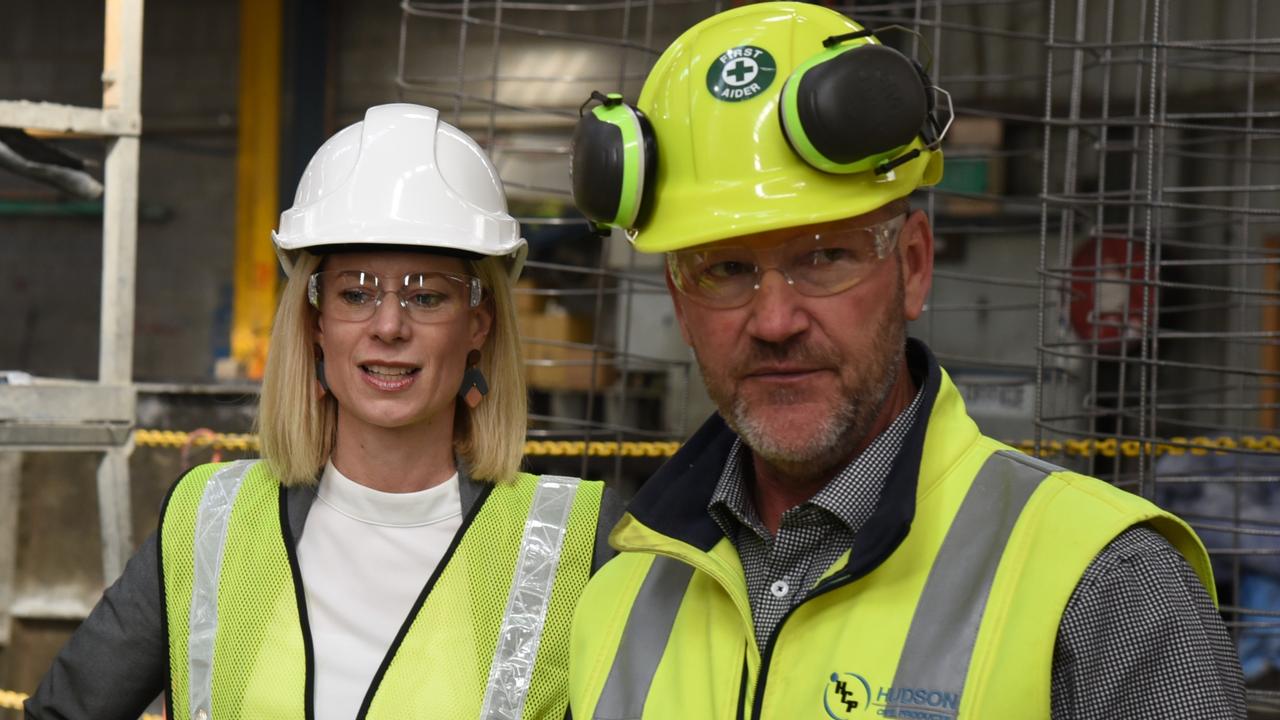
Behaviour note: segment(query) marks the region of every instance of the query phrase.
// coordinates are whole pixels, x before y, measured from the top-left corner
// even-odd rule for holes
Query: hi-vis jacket
[[[782,619],[760,654],[754,633],[743,569],[734,547],[706,510],[734,437],[718,416],[709,421],[639,493],[609,539],[621,553],[596,574],[582,597],[574,620],[570,675],[571,707],[575,720],[737,720],[847,719],[886,717],[932,720],[1049,719],[1052,656],[1059,621],[1075,586],[1094,556],[1122,531],[1140,522],[1156,528],[1185,556],[1213,596],[1208,555],[1187,525],[1137,496],[1023,455],[981,434],[966,413],[959,393],[922,343],[909,342],[908,363],[923,388],[919,417],[885,486],[879,505],[847,551],[803,602]]]
[[[394,641],[365,698],[359,718],[563,718],[566,704],[567,623],[590,570],[603,484],[549,476],[521,475],[514,483],[489,487],[472,507],[453,542]],[[283,490],[262,462],[242,461],[195,468],[176,485],[165,505],[160,528],[160,565],[168,646],[168,717],[186,720],[313,718],[313,659],[303,590]]]

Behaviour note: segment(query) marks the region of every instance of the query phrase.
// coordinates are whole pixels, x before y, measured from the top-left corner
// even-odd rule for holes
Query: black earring
[[[467,354],[467,366],[457,395],[472,409],[476,408],[488,392],[487,381],[479,367],[481,352],[477,349],[473,349]]]
[[[318,352],[315,360],[316,368],[316,378],[324,392],[327,393],[332,394],[325,377],[325,368],[323,356]]]

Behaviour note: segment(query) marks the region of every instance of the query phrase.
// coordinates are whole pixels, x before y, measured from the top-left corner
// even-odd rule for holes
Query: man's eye
[[[349,305],[358,306],[374,302],[375,296],[373,292],[364,288],[351,288],[339,291],[338,296],[340,300]]]
[[[727,260],[710,264],[703,269],[703,275],[714,280],[728,279],[750,274],[754,272],[754,266],[750,263],[732,260]]]
[[[833,247],[831,248],[819,248],[810,252],[803,257],[803,264],[811,266],[820,266],[829,265],[842,262],[851,262],[856,259],[851,251],[845,248]]]

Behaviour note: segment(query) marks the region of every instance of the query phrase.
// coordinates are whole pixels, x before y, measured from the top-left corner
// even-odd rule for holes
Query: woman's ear
[[[492,328],[495,314],[493,297],[489,296],[475,308],[471,309],[470,322],[471,348],[478,349],[483,347]]]
[[[313,347],[313,360],[315,367],[315,371],[316,379],[319,385],[320,392],[320,396],[331,392],[326,380],[324,358],[322,349],[318,345]]]

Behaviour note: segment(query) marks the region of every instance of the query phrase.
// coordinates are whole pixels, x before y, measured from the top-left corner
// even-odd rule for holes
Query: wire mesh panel
[[[527,317],[522,323],[535,402],[533,436],[596,439],[683,439],[710,409],[675,326],[658,257],[635,255],[620,237],[597,241],[570,203],[567,152],[574,121],[591,90],[617,90],[634,102],[649,69],[664,46],[695,22],[737,3],[666,0],[567,3],[477,2],[403,2],[398,80],[404,98],[441,107],[445,118],[473,134],[492,154],[531,242],[531,262],[522,296]],[[948,170],[943,185],[914,200],[933,215],[939,242],[937,285],[928,309],[912,331],[928,340],[956,378],[986,430],[1010,440],[1029,440],[1032,436],[1038,282],[1035,276],[1045,25],[1042,0],[901,1],[834,5],[925,65],[938,85],[950,92],[956,116],[947,144]]]
[[[1280,262],[1280,92],[1280,5],[1252,0],[1209,3],[1172,0],[1059,0],[1050,3],[1046,103],[1040,364],[1043,378],[1038,425],[1046,448],[1064,441],[1092,450],[1076,461],[1083,469],[1157,501],[1188,519],[1209,547],[1248,679],[1275,687],[1280,659],[1280,445],[1276,437],[1277,388],[1280,377],[1277,267]],[[1275,711],[1280,695],[1262,689],[1250,694],[1253,712]]]
[[[985,432],[1155,499],[1190,519],[1213,552],[1224,604],[1247,661],[1254,630],[1274,632],[1280,613],[1280,541],[1276,423],[1280,366],[1280,237],[1278,127],[1280,4],[1261,0],[888,0],[831,4],[925,65],[935,84],[948,92],[955,119],[945,141],[944,182],[911,198],[931,215],[936,238],[935,280],[926,311],[910,330],[930,343]],[[696,21],[740,3],[667,0],[551,3],[545,2],[403,2],[398,78],[405,99],[429,103],[481,142],[495,159],[531,244],[530,282],[519,291],[534,404],[533,437],[637,442],[628,452],[658,456],[627,463],[616,453],[591,475],[640,479],[668,453],[650,441],[683,439],[711,408],[675,325],[658,258],[634,254],[623,238],[596,239],[570,203],[567,153],[574,121],[591,90],[618,91],[633,102],[659,51]],[[1262,692],[1250,697],[1259,712],[1276,697]]]
[[[623,457],[642,458],[635,474],[638,481],[670,451],[658,442],[684,438],[692,414],[685,406],[693,384],[690,357],[679,338],[658,263],[635,255],[621,238],[599,239],[571,204],[567,150],[579,109],[593,90],[617,91],[634,100],[650,67],[662,49],[692,22],[723,9],[720,3],[662,0],[643,2],[403,2],[398,80],[404,98],[442,108],[442,117],[470,133],[490,152],[505,182],[511,204],[530,243],[530,262],[517,292],[532,405],[531,438],[579,440],[590,444],[571,450],[582,474],[588,474],[588,454],[610,456],[611,467],[595,465],[589,475],[623,476]]]

